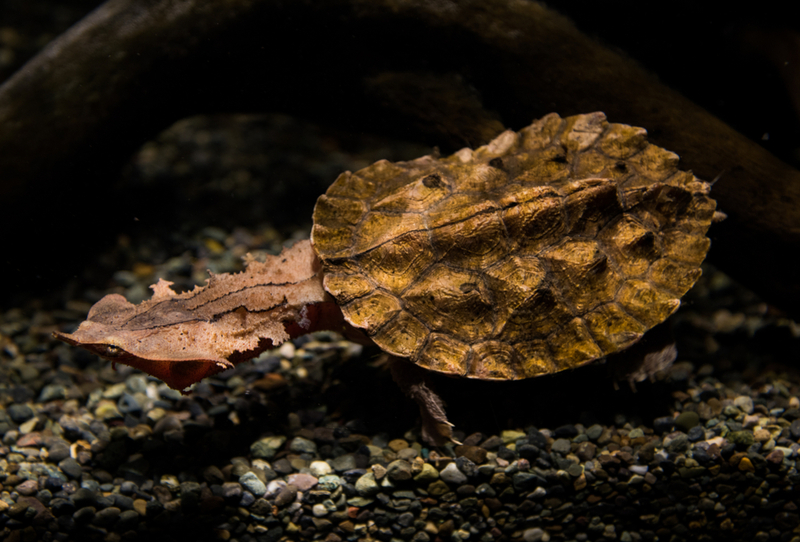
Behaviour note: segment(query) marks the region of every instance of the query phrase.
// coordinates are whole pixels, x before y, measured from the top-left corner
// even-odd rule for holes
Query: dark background
[[[800,42],[797,19],[790,17],[784,8],[761,4],[754,9],[684,1],[666,4],[623,2],[548,2],[549,6],[571,18],[584,33],[632,57],[659,78],[796,168],[800,160],[800,124],[797,117],[800,104]],[[9,278],[3,290],[3,305],[11,306],[23,298],[59,289],[68,280],[80,277],[96,256],[125,236],[135,240],[154,236],[168,238],[167,232],[204,225],[248,226],[270,220],[290,230],[308,222],[315,197],[336,175],[329,165],[306,175],[298,174],[282,185],[265,182],[265,177],[274,178],[267,169],[249,180],[259,187],[226,197],[187,198],[169,188],[170,175],[162,175],[157,186],[144,182],[126,157],[112,156],[99,159],[95,166],[108,182],[89,192],[79,190],[81,171],[70,171],[51,194],[30,187],[24,200],[3,205],[3,267]],[[99,3],[91,1],[7,0],[0,2],[0,80],[5,79],[46,44]],[[279,100],[265,104],[244,101],[238,110],[234,100],[226,113],[284,112],[320,126],[317,135],[323,140],[333,140],[335,150],[392,148],[392,141],[379,138],[372,140],[370,130],[339,125],[311,105],[303,111],[285,110]],[[226,142],[246,149],[240,156],[259,154],[259,145],[292,148],[309,140],[289,130],[289,138]],[[200,99],[187,104],[179,116],[206,112]],[[122,134],[144,143],[159,134]],[[432,140],[418,142],[430,146],[442,143]],[[211,82],[216,80],[214,72],[203,75]],[[386,134],[402,141],[404,133]],[[400,149],[392,159],[407,158]],[[258,72],[247,76],[258,81]],[[241,141],[247,140],[247,133],[240,133]],[[409,44],[398,44],[398,51]],[[442,151],[453,150],[442,144]]]

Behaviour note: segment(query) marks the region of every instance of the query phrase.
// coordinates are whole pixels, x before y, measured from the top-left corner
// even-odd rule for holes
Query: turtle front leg
[[[453,425],[447,419],[444,408],[444,403],[440,396],[430,386],[429,372],[406,360],[392,356],[389,359],[391,373],[394,380],[405,394],[415,401],[419,407],[422,423],[422,438],[427,442],[437,446],[441,446],[450,443],[461,444],[453,438],[452,431]]]

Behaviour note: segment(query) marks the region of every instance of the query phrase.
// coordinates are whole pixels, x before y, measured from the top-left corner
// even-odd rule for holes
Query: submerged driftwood
[[[278,2],[274,0],[110,0],[56,40],[0,88],[0,195],[7,205],[14,201],[30,210],[26,219],[4,217],[4,231],[68,231],[78,240],[57,250],[55,257],[90,250],[101,226],[113,220],[120,202],[109,200],[87,206],[85,201],[114,197],[106,182],[140,143],[180,117],[199,112],[236,111],[282,111],[345,127],[397,135],[440,145],[445,150],[484,143],[504,127],[517,128],[552,110],[564,115],[601,110],[613,121],[645,126],[654,142],[680,154],[683,165],[703,179],[720,178],[713,192],[729,219],[713,228],[712,260],[775,303],[795,313],[800,305],[800,268],[790,256],[800,250],[800,174],[693,103],[658,82],[635,63],[584,36],[565,18],[535,2],[496,0],[452,3],[405,0],[350,0]],[[38,245],[19,269],[19,283],[55,256],[27,237],[23,246]],[[84,205],[83,211],[66,213],[65,205]],[[22,248],[9,245],[6,254]]]

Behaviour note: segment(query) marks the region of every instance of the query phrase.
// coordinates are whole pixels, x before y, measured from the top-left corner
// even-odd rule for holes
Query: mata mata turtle
[[[428,156],[405,162],[380,161],[359,171],[342,173],[315,205],[312,238],[262,262],[250,261],[242,273],[211,276],[207,285],[177,295],[163,279],[153,286],[154,297],[136,306],[115,293],[99,300],[75,334],[57,334],[58,338],[86,348],[106,358],[137,367],[180,389],[301,333],[317,329],[359,330],[397,361],[392,364],[395,379],[420,404],[425,439],[438,443],[452,435],[440,401],[425,383],[423,369],[472,378],[502,380],[527,378],[574,368],[627,348],[677,310],[681,298],[698,279],[710,242],[705,235],[716,212],[709,184],[677,168],[679,156],[647,142],[645,129],[607,122],[602,112],[564,118],[552,113],[518,132],[506,131],[476,151],[465,148],[446,158]]]

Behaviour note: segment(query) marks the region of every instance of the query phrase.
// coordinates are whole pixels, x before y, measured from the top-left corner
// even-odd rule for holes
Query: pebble
[[[314,461],[309,465],[309,469],[312,475],[318,478],[325,475],[329,474],[333,472],[333,468],[327,462],[323,461]]]
[[[328,509],[324,506],[326,505],[321,504],[317,503],[319,504],[314,504],[312,507],[312,512],[315,517],[322,517],[328,514]]]
[[[301,437],[297,437],[292,440],[290,447],[290,451],[298,453],[302,453],[315,454],[317,450],[317,445],[312,441]]]
[[[795,419],[791,424],[789,430],[790,428],[790,433],[793,439],[800,439],[800,417],[799,419]]]
[[[358,478],[355,484],[355,488],[359,495],[363,497],[371,496],[378,493],[379,487],[375,480],[373,473],[366,473]]]
[[[663,446],[668,452],[675,453],[681,453],[689,449],[690,444],[687,434],[677,431],[665,436],[663,440]]]
[[[674,426],[678,429],[686,433],[699,424],[700,419],[697,412],[691,411],[685,411],[680,414],[674,419]]]
[[[462,484],[467,481],[467,476],[459,470],[455,463],[449,463],[439,474],[442,480],[448,483],[457,484]]]
[[[333,492],[342,485],[342,479],[335,475],[324,475],[319,478],[318,487],[323,490]]]
[[[386,474],[390,480],[396,482],[408,480],[412,477],[412,471],[411,464],[407,461],[400,459],[390,462],[386,468]]]
[[[754,408],[754,404],[752,398],[748,396],[739,396],[734,399],[733,405],[746,414],[751,414]]]
[[[562,438],[558,438],[560,439],[555,440],[551,448],[554,453],[558,453],[564,455],[570,452],[571,448],[571,445],[569,440]]]
[[[282,488],[276,496],[274,501],[276,506],[281,507],[285,506],[295,501],[298,494],[298,490],[295,486],[291,485],[287,485]]]
[[[436,481],[439,477],[439,472],[434,466],[429,463],[424,463],[422,466],[422,470],[412,478],[417,482],[422,483]]]
[[[469,445],[460,445],[455,447],[455,455],[461,457],[465,457],[477,465],[483,464],[486,459],[488,452],[485,448],[479,446]]]
[[[264,495],[266,492],[266,484],[260,480],[254,472],[247,472],[239,477],[239,484],[252,494],[257,497]]]
[[[68,457],[59,462],[58,466],[64,474],[73,479],[79,479],[82,475],[82,468],[78,462],[74,458]]]
[[[331,465],[335,472],[343,472],[355,469],[357,467],[356,463],[355,458],[352,454],[346,454],[333,458],[331,461]]]
[[[523,533],[522,538],[524,542],[547,542],[551,539],[548,533],[540,528],[532,528],[526,529]]]
[[[304,473],[297,473],[295,474],[291,474],[286,477],[288,484],[293,485],[301,491],[307,491],[313,487],[318,484],[318,479],[314,476]]]
[[[270,459],[274,457],[277,452],[286,440],[286,436],[269,436],[261,439],[252,444],[250,450],[253,457],[257,458]]]
[[[23,423],[34,416],[34,411],[29,405],[23,404],[11,404],[5,409],[8,416],[14,423],[19,424]]]

